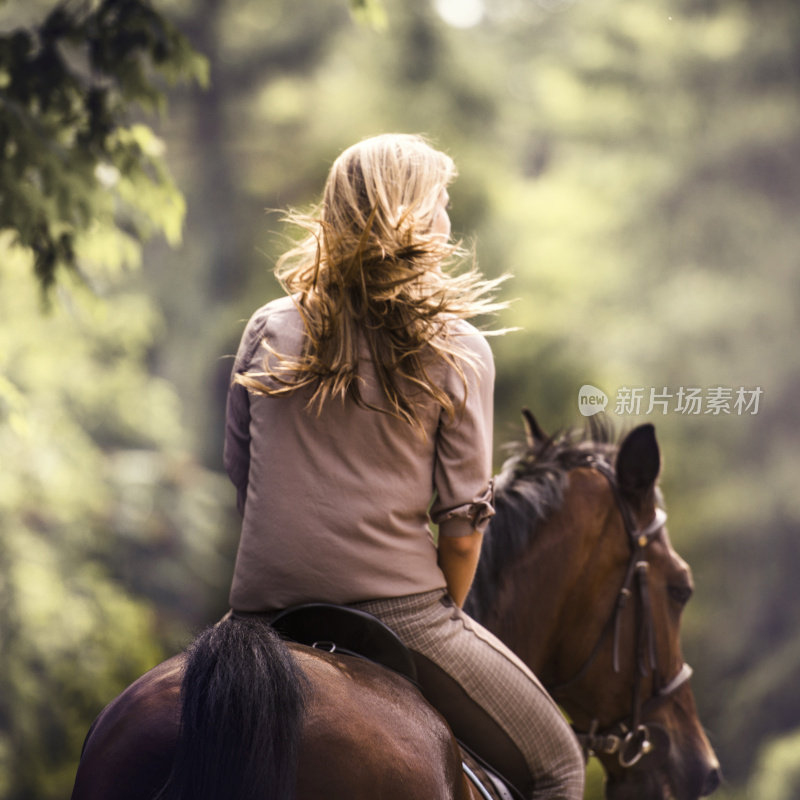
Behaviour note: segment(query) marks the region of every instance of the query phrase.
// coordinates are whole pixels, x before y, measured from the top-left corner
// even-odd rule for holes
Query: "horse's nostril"
[[[708,772],[703,786],[702,797],[705,797],[710,795],[719,788],[721,781],[721,773],[719,768],[713,768]]]

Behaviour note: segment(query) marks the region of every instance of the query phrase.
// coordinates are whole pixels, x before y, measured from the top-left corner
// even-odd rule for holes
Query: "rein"
[[[657,507],[654,520],[639,530],[629,507],[622,497],[613,472],[607,464],[591,455],[581,466],[594,468],[608,480],[624,525],[631,549],[628,566],[614,609],[599,638],[584,664],[572,678],[549,690],[554,695],[582,679],[592,666],[609,636],[613,636],[612,663],[615,674],[620,672],[620,634],[622,613],[635,591],[639,599],[640,608],[635,645],[636,675],[634,684],[631,714],[601,732],[598,720],[593,720],[588,731],[574,730],[587,758],[595,754],[616,755],[619,763],[625,769],[635,767],[646,755],[666,759],[670,745],[669,734],[663,726],[642,721],[690,679],[693,670],[685,661],[676,675],[664,685],[660,684],[657,669],[657,653],[649,581],[650,564],[647,559],[647,548],[656,539],[666,522],[667,516],[663,509]],[[642,681],[650,672],[653,677],[653,693],[646,701],[642,697]]]

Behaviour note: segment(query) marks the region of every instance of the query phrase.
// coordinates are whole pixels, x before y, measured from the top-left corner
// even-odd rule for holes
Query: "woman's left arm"
[[[223,458],[224,467],[237,491],[237,506],[239,511],[243,516],[249,479],[250,457],[250,396],[248,390],[234,380],[236,374],[250,369],[265,332],[266,318],[263,307],[253,314],[246,326],[242,336],[233,366],[226,404],[225,431]]]
[[[249,397],[246,387],[232,382],[229,388],[227,398],[223,460],[226,471],[237,490],[237,508],[243,516],[249,477],[250,455],[250,439],[249,424],[250,420]]]

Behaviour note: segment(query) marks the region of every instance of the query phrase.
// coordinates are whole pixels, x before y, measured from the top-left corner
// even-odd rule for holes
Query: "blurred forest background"
[[[454,231],[474,243],[479,265],[490,276],[511,272],[502,296],[516,300],[498,322],[521,330],[492,341],[497,361],[496,464],[503,462],[502,444],[520,434],[519,408],[530,405],[547,430],[583,423],[577,400],[583,383],[601,387],[610,397],[607,413],[622,430],[647,417],[655,422],[665,461],[663,480],[674,544],[694,567],[697,592],[684,617],[684,641],[699,709],[727,777],[724,800],[796,800],[800,795],[800,491],[800,436],[796,411],[800,389],[800,4],[795,0],[222,0],[161,0],[152,16],[140,0],[70,3],[60,15],[48,1],[0,2],[0,646],[0,799],[63,799],[69,793],[83,737],[95,714],[123,687],[224,612],[238,530],[233,490],[221,472],[223,405],[231,361],[244,321],[255,308],[280,292],[270,270],[287,239],[275,210],[316,201],[331,161],[345,146],[383,131],[424,132],[456,159],[461,175],[451,190]],[[758,407],[692,414],[648,403],[649,395],[695,388],[708,398],[718,387],[760,393]],[[640,415],[616,401],[634,387],[645,393]],[[601,797],[595,769],[586,797]]]

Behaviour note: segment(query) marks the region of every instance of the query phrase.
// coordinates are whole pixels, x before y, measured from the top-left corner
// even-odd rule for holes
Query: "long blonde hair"
[[[494,311],[505,305],[492,300],[499,280],[485,281],[474,266],[458,276],[447,267],[467,254],[431,229],[442,193],[457,175],[452,158],[430,146],[420,135],[387,134],[364,140],[346,150],[333,162],[317,214],[289,214],[286,219],[306,230],[306,236],[278,260],[275,273],[288,293],[293,296],[306,330],[305,347],[298,358],[274,352],[265,341],[266,354],[262,371],[239,374],[234,379],[254,392],[274,396],[309,388],[309,405],[319,408],[330,397],[349,397],[361,406],[388,413],[421,428],[419,396],[433,398],[451,416],[457,412],[453,399],[430,377],[429,366],[440,358],[453,365],[465,387],[460,407],[466,398],[465,366],[474,365],[468,351],[460,346],[451,322]],[[359,349],[365,342],[387,404],[381,408],[363,400],[359,386]]]

